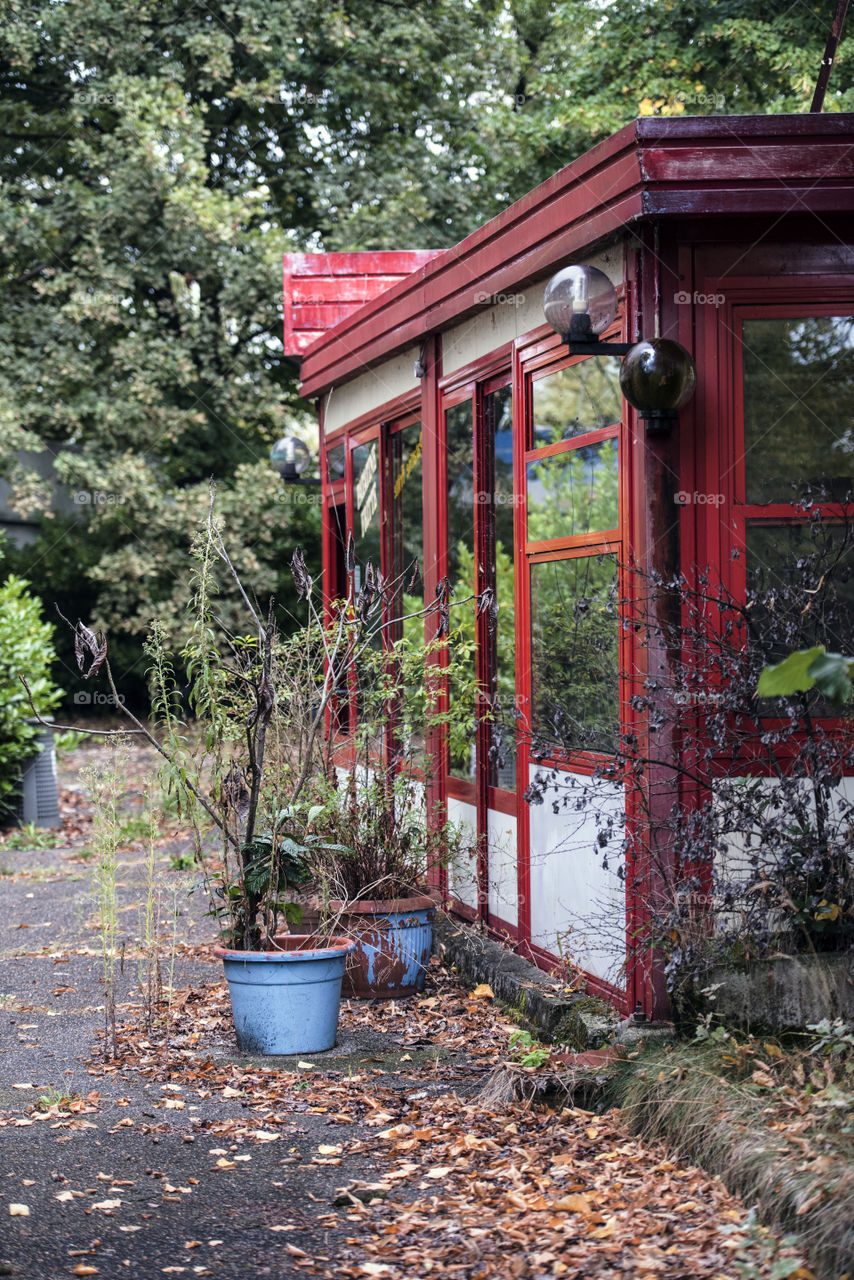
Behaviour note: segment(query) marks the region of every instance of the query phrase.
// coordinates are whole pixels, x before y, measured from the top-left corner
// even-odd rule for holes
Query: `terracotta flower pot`
[[[336,927],[355,944],[348,957],[342,989],[343,996],[359,998],[399,998],[413,995],[422,990],[431,953],[435,903],[431,897],[421,896],[394,900],[358,900],[350,903],[332,902],[329,909],[338,917]]]

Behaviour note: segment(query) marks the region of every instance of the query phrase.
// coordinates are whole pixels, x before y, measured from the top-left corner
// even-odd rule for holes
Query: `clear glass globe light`
[[[280,438],[271,448],[270,457],[273,468],[284,478],[296,478],[308,469],[311,463],[311,455],[309,449],[303,441],[295,436]]]
[[[597,268],[578,265],[569,265],[555,274],[546,287],[544,298],[544,315],[549,324],[561,337],[570,334],[573,317],[589,316],[591,332],[595,336],[601,335],[616,318],[618,306],[616,290],[607,275]]]

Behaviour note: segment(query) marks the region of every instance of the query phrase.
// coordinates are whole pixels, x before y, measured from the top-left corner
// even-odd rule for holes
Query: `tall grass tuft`
[[[836,1280],[854,1264],[854,1133],[850,1076],[836,1074],[818,1059],[813,1069],[809,1054],[791,1053],[753,1041],[741,1044],[721,1030],[717,1041],[646,1049],[618,1064],[608,1087],[607,1102],[619,1107],[623,1120],[641,1137],[664,1140],[671,1152],[721,1177],[728,1189],[756,1207],[765,1225],[793,1232],[819,1275]]]
[[[120,803],[126,787],[127,767],[127,740],[118,739],[111,742],[109,763],[103,767],[92,766],[82,771],[83,778],[89,785],[94,805],[93,828],[93,848],[96,858],[93,881],[95,902],[98,918],[102,950],[105,1004],[105,1036],[104,1053],[107,1060],[116,1057],[118,1052],[116,1021],[116,973],[118,918],[116,889],[119,845],[122,834],[123,817],[120,811]]]

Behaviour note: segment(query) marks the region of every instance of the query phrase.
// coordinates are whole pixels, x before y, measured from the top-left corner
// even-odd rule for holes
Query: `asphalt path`
[[[293,1249],[332,1259],[348,1225],[330,1226],[330,1211],[341,1186],[372,1178],[371,1161],[346,1151],[328,1164],[315,1153],[337,1141],[327,1116],[313,1112],[295,1089],[275,1127],[277,1141],[256,1142],[241,1133],[216,1134],[217,1128],[260,1128],[246,1099],[144,1079],[134,1068],[103,1069],[104,980],[92,864],[78,847],[0,853],[0,1274],[42,1280],[78,1275],[153,1277],[172,1274],[239,1280],[242,1276],[296,1275]],[[220,964],[199,957],[210,931],[199,895],[187,896],[188,875],[172,871],[167,849],[159,853],[161,965],[175,989],[221,990]],[[117,883],[120,959],[116,975],[119,1022],[140,1020],[139,949],[140,917],[145,901],[142,847],[122,855]],[[328,1068],[335,1079],[366,1068],[382,1075],[382,1085],[423,1093],[424,1081],[408,1079],[400,1045],[367,1028],[346,1033],[333,1053],[313,1056],[314,1080]],[[217,1071],[252,1065],[226,1032],[216,1050]],[[267,1060],[292,1078],[301,1070],[294,1060]],[[358,1146],[363,1129],[356,1119],[347,1128],[348,1147]]]

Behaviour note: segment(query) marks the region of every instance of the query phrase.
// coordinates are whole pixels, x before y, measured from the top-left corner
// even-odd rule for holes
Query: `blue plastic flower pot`
[[[343,986],[344,995],[357,998],[403,998],[422,991],[431,954],[435,903],[431,898],[423,896],[406,899],[355,901],[347,904],[332,902],[329,907],[338,914],[338,925],[356,944],[348,959]]]
[[[229,991],[238,1046],[245,1053],[286,1055],[318,1053],[333,1047],[336,1039],[342,983],[347,957],[354,943],[339,936],[320,948],[304,935],[286,935],[276,939],[281,951],[245,952],[216,947],[213,952],[222,958]]]

